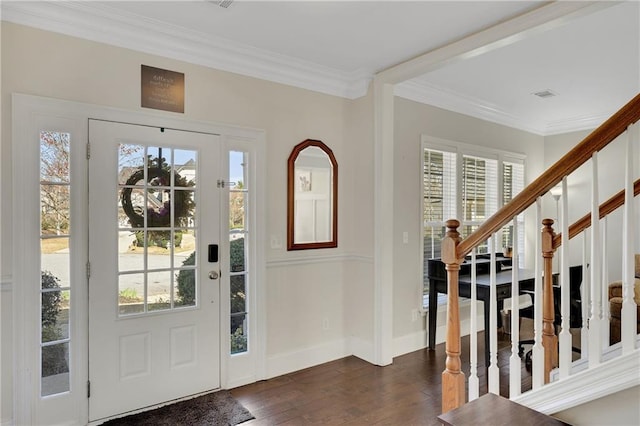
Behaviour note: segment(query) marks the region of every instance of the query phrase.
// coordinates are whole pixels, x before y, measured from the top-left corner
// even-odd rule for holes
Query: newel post
[[[552,264],[555,251],[553,247],[553,238],[555,234],[553,228],[554,220],[545,218],[542,222],[543,226],[542,231],[542,254],[544,263],[543,294],[543,319],[542,342],[544,350],[544,384],[549,383],[551,370],[557,366],[558,360],[558,340],[555,331],[554,323],[555,319],[554,297],[553,290],[553,272]]]
[[[460,225],[459,220],[451,219],[446,222],[447,232],[442,242],[441,251],[441,259],[446,264],[448,293],[447,314],[447,327],[445,348],[447,357],[446,358],[445,370],[442,374],[442,409],[443,413],[464,405],[466,401],[465,388],[465,376],[461,369],[461,346],[460,327],[459,304],[458,300],[459,288],[458,282],[461,259],[457,259],[457,247],[461,240],[460,235],[457,230]]]

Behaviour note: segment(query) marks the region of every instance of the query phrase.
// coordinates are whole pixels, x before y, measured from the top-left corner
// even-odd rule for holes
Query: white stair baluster
[[[601,263],[599,214],[598,172],[598,152],[592,154],[592,177],[591,200],[591,297],[591,308],[589,322],[589,367],[592,368],[601,364],[602,353],[601,324],[602,303],[600,263]]]
[[[608,283],[611,282],[609,278],[608,255],[608,245],[607,243],[608,239],[607,235],[608,231],[608,216],[604,216],[601,221],[602,260],[601,267],[603,285],[601,290],[603,303],[602,306],[602,327],[601,331],[602,347],[605,348],[609,346],[609,339],[610,331],[609,327],[610,321],[610,317],[608,299]]]
[[[560,247],[560,293],[561,315],[562,319],[561,326],[561,330],[559,334],[559,371],[561,379],[569,376],[570,372],[572,357],[571,349],[572,345],[572,337],[570,331],[570,287],[569,264],[569,246],[570,242],[568,228],[568,202],[567,179],[565,176],[562,181],[561,213],[560,226],[562,237],[562,244]]]
[[[493,233],[489,239],[490,259],[490,289],[489,330],[484,331],[490,333],[490,364],[488,368],[488,391],[499,396],[499,369],[497,363],[497,301],[496,278],[496,262],[495,235]]]
[[[636,348],[637,324],[637,308],[634,301],[635,267],[634,253],[635,245],[634,209],[633,168],[633,145],[638,143],[640,139],[640,123],[636,123],[627,129],[626,155],[625,192],[625,197],[623,227],[623,263],[624,267],[623,274],[623,300],[621,314],[621,332],[622,350],[623,354],[629,354]]]
[[[521,359],[518,353],[518,343],[520,339],[519,324],[520,315],[519,310],[519,274],[518,261],[519,257],[518,248],[518,235],[517,216],[513,218],[512,240],[512,276],[511,299],[511,351],[509,372],[510,378],[510,391],[509,395],[511,399],[521,394]]]
[[[471,255],[471,284],[470,333],[470,365],[469,388],[469,401],[479,398],[479,381],[477,373],[477,355],[478,351],[477,346],[477,294],[476,283],[477,279],[476,260],[476,248],[473,248]],[[486,329],[485,333],[489,331]]]
[[[588,357],[588,324],[590,300],[590,278],[588,264],[588,231],[585,229],[582,233],[583,238],[582,261],[582,274],[581,297],[581,314],[582,318],[581,337],[581,359],[584,359]]]

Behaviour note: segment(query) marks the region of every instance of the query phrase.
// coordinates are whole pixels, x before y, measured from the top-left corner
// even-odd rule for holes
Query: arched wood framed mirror
[[[294,250],[326,248],[337,247],[338,234],[337,229],[338,166],[332,150],[319,140],[307,139],[294,147],[288,159],[287,232],[287,250]]]

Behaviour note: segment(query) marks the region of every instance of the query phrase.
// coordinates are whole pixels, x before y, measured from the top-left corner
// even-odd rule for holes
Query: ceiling
[[[548,4],[538,1],[411,1],[235,1],[225,8],[212,1],[144,1],[22,2],[4,0],[2,4],[2,20],[14,22],[128,48],[351,99],[363,96],[376,73]],[[640,2],[631,1],[620,3],[607,2],[544,30],[524,34],[515,42],[466,59],[451,63],[396,86],[396,95],[539,134],[544,135],[594,128],[640,91]],[[547,89],[557,96],[540,98],[532,94]]]

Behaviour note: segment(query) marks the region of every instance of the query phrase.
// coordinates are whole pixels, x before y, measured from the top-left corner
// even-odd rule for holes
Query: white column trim
[[[375,165],[374,188],[374,307],[374,358],[376,364],[384,366],[392,363],[393,355],[392,351],[393,335],[394,240],[393,235],[394,225],[394,97],[392,84],[386,84],[374,79],[374,126],[375,130],[374,145],[374,161]]]

